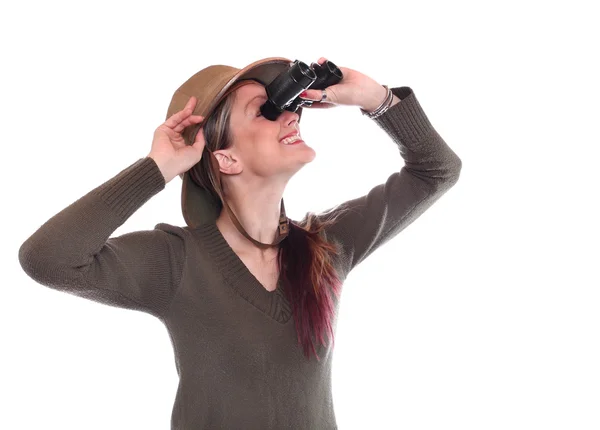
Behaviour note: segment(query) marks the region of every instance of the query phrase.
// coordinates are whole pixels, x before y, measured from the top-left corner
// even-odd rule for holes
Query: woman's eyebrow
[[[245,112],[247,112],[248,107],[252,101],[256,99],[257,98],[261,97],[267,99],[267,96],[262,94],[261,94],[252,98],[247,104],[245,108]]]

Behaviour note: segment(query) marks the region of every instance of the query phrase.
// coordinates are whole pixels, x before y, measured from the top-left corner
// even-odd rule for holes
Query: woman
[[[154,315],[166,325],[173,344],[180,379],[171,420],[171,429],[337,429],[331,392],[331,354],[341,283],[353,268],[384,243],[397,235],[458,181],[461,161],[434,129],[410,87],[387,88],[360,72],[342,67],[343,79],[325,90],[306,90],[304,97],[318,101],[309,108],[357,106],[397,143],[405,165],[365,195],[341,204],[322,214],[309,213],[298,223],[286,217],[282,196],[288,180],[316,155],[306,143],[287,137],[301,134],[299,126],[301,112],[284,111],[274,122],[262,117],[260,107],[266,100],[265,86],[289,64],[290,60],[277,57],[258,61],[242,69],[214,65],[195,74],[175,91],[165,122],[156,129],[149,153],[48,220],[19,248],[19,260],[27,274],[41,284],[113,306],[139,310]],[[182,208],[187,227],[158,223],[154,229],[109,237],[134,212],[178,175],[183,179]],[[331,345],[325,345],[324,335],[331,337]]]

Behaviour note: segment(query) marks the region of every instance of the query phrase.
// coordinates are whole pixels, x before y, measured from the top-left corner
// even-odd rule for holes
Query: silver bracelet
[[[388,88],[388,95],[385,102],[383,106],[380,110],[376,111],[371,114],[371,119],[376,118],[382,115],[390,108],[393,101],[393,95],[392,91]]]
[[[387,89],[387,94],[385,99],[380,106],[373,111],[369,112],[361,108],[360,109],[363,115],[365,115],[372,119],[379,117],[389,109],[392,103],[393,99],[393,93],[386,84],[382,86]]]

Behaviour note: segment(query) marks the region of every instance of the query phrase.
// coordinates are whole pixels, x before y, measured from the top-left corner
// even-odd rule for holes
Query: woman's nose
[[[284,110],[280,115],[279,120],[283,121],[286,125],[290,125],[291,124],[295,121],[297,122],[299,119],[299,114],[295,112]]]

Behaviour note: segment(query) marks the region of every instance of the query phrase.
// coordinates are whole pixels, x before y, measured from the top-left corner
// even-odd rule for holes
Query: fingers
[[[305,90],[305,95],[299,98],[304,99],[311,100],[315,102],[321,102],[322,99],[323,102],[319,104],[315,103],[311,106],[316,108],[331,107],[331,93],[326,87],[325,89],[326,97],[323,101],[323,95],[321,89],[309,89]],[[316,62],[320,65],[324,64],[328,59],[324,57],[320,57]]]
[[[180,123],[173,128],[174,131],[179,133],[189,125],[201,122],[204,120],[204,117],[199,115],[190,115],[189,117],[185,119]]]
[[[196,105],[197,101],[195,97],[191,96],[185,106],[181,111],[177,112],[167,119],[164,124],[169,127],[179,132],[184,128],[192,123],[189,122],[178,130],[178,126],[184,121],[188,120],[188,117],[199,117],[195,115],[191,115]]]
[[[313,106],[318,102],[319,104],[324,105],[330,106],[333,104],[335,104],[334,95],[330,88],[328,87],[324,89],[326,96],[323,100],[323,89],[309,89],[305,90],[306,95],[300,95],[299,97],[304,100],[310,100],[314,102]],[[320,105],[316,107],[321,107]]]
[[[324,89],[326,97],[323,97],[323,89],[308,89],[299,95],[300,98],[309,100],[321,102],[321,101],[326,102],[332,102],[332,93],[328,87]]]

